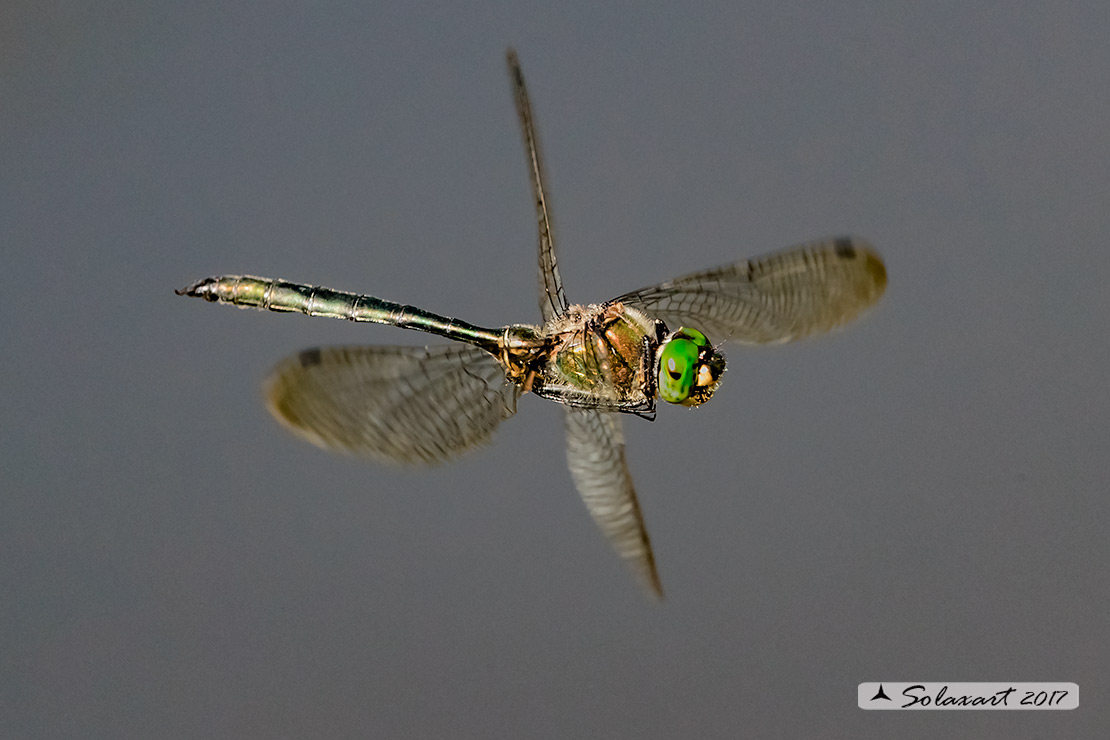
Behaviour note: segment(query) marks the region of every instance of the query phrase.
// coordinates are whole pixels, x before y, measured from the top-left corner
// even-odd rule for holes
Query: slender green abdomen
[[[490,330],[459,320],[441,316],[412,306],[395,303],[364,295],[252,276],[222,276],[207,278],[176,292],[180,295],[199,297],[209,301],[278,312],[298,312],[311,316],[322,316],[360,322],[371,322],[418,330],[477,345],[496,354],[503,334],[503,330]]]

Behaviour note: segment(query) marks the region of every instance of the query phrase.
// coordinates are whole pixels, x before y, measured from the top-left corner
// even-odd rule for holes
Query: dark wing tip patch
[[[845,237],[837,239],[834,244],[835,254],[839,257],[846,259],[854,258],[856,255],[856,249],[852,239]]]
[[[301,367],[308,367],[318,365],[321,363],[322,354],[320,348],[311,348],[300,352],[297,356]]]
[[[887,281],[887,275],[884,262],[866,241],[849,237],[840,237],[835,240],[833,244],[834,253],[838,258],[846,260],[857,260],[861,262],[861,275],[866,275],[870,282],[868,288],[871,295],[870,303],[876,299],[884,292]]]

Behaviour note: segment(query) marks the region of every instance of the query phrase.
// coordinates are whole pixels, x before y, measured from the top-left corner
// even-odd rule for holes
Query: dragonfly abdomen
[[[180,295],[199,297],[211,302],[225,303],[239,307],[282,312],[298,312],[310,316],[318,316],[384,324],[422,331],[473,344],[496,354],[502,337],[502,332],[479,327],[457,319],[445,317],[412,306],[387,301],[366,295],[254,276],[221,276],[206,278],[175,292]]]

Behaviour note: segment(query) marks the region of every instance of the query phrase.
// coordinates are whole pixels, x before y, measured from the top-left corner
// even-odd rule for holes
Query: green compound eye
[[[681,327],[675,334],[675,338],[684,338],[691,341],[701,350],[709,347],[710,343],[707,337],[699,330],[685,327]]]
[[[724,368],[724,359],[711,345],[708,339],[698,330],[683,327],[671,335],[661,348],[657,373],[658,394],[664,401],[689,406],[699,405],[709,399],[716,387]]]
[[[674,337],[665,344],[661,353],[658,377],[659,395],[666,402],[681,404],[689,398],[691,387],[695,378],[695,370],[698,360],[699,349],[695,342],[685,338]]]

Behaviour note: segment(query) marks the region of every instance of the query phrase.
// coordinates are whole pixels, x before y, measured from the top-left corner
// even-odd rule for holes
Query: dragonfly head
[[[725,359],[701,332],[695,329],[683,327],[668,335],[658,350],[657,384],[659,395],[664,401],[687,406],[697,406],[709,400],[718,385],[725,368]]]

